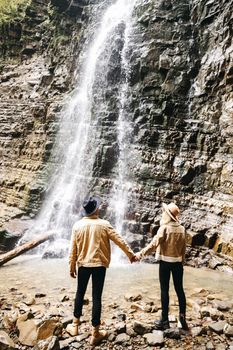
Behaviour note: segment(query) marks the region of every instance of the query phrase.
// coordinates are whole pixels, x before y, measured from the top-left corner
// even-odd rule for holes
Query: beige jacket
[[[79,266],[90,267],[94,267],[101,266],[108,267],[110,263],[111,255],[111,251],[110,240],[120,247],[128,257],[130,260],[134,256],[133,252],[121,236],[116,232],[108,221],[99,218],[95,215],[83,218],[74,224],[72,231],[71,247],[69,260],[71,272],[75,271],[76,264]]]
[[[160,227],[156,235],[148,246],[141,250],[140,255],[142,257],[156,251],[156,259],[168,262],[182,262],[184,261],[186,245],[185,240],[185,228],[177,222],[172,221],[167,224]]]

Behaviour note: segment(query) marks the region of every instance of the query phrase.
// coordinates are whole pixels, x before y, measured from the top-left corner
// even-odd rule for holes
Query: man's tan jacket
[[[167,224],[160,227],[156,235],[148,246],[141,250],[140,255],[142,257],[156,251],[156,259],[168,262],[182,262],[184,261],[186,245],[185,238],[185,228],[177,222],[172,221]]]
[[[70,272],[75,272],[76,264],[79,266],[90,267],[94,267],[101,266],[108,267],[110,263],[111,255],[111,251],[110,240],[120,247],[128,257],[130,260],[134,256],[133,252],[121,236],[116,232],[108,221],[99,218],[95,215],[83,218],[74,224],[72,231],[71,247],[69,260],[70,266]]]

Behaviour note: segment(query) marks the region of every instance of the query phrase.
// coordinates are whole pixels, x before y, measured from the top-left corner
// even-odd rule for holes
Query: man
[[[133,252],[121,236],[116,232],[108,221],[99,218],[99,209],[101,201],[98,197],[93,196],[84,201],[83,205],[84,217],[73,225],[70,257],[69,261],[70,265],[70,274],[72,278],[78,277],[78,284],[75,302],[73,323],[68,325],[66,330],[70,335],[74,336],[78,334],[79,319],[82,314],[83,303],[84,297],[90,276],[92,276],[92,297],[93,301],[92,310],[92,330],[91,345],[95,345],[108,336],[106,331],[99,331],[101,320],[102,294],[105,278],[106,270],[109,266],[111,257],[111,250],[110,241],[112,241],[121,248],[128,257],[131,262],[136,261],[136,257]],[[76,274],[76,265],[79,271]]]

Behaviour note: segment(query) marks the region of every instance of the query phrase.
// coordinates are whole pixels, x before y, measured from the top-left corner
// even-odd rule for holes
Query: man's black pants
[[[161,292],[162,315],[162,320],[168,320],[169,300],[169,286],[170,276],[172,272],[174,287],[178,298],[179,304],[179,308],[180,314],[185,315],[186,309],[186,301],[185,294],[183,288],[183,266],[181,262],[176,262],[172,263],[168,262],[160,261],[159,272],[159,276]]]
[[[102,302],[102,293],[105,279],[106,271],[105,267],[99,266],[101,267],[78,267],[78,276],[77,281],[78,283],[76,297],[75,299],[74,316],[79,319],[82,314],[83,302],[88,283],[90,277],[92,274],[92,301],[93,305],[92,306],[92,325],[95,327],[100,325],[101,314]]]

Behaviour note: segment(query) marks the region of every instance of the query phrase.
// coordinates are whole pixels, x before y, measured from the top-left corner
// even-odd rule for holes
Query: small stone
[[[35,346],[33,349],[34,350],[60,350],[60,346],[58,338],[55,335],[44,340],[39,341]]]
[[[138,335],[137,334],[134,330],[132,326],[131,324],[131,326],[127,326],[127,328],[126,332],[130,337],[134,337]]]
[[[35,294],[35,298],[41,298],[46,296],[46,294],[45,293],[41,293],[39,292]]]
[[[126,319],[126,314],[121,312],[118,312],[117,315],[117,319],[121,321],[125,321]]]
[[[153,346],[159,345],[160,346],[164,344],[164,339],[163,332],[161,331],[153,331],[153,333],[148,333],[143,336],[146,340],[147,344]]]
[[[229,347],[225,344],[221,343],[222,344],[216,344],[215,346],[215,350],[227,350],[228,348]]]
[[[117,334],[124,333],[126,333],[126,324],[124,322],[120,322],[116,324],[115,327]]]
[[[223,332],[224,326],[226,325],[226,321],[220,321],[218,322],[217,322],[209,324],[209,329],[213,331],[218,334],[222,334]]]
[[[226,324],[224,327],[223,331],[226,336],[229,337],[233,337],[233,326],[229,324]]]
[[[113,342],[115,340],[116,336],[114,333],[110,333],[108,337],[108,341]]]
[[[67,317],[63,319],[62,322],[64,328],[66,328],[66,326],[70,323],[72,323],[73,317]]]
[[[69,347],[72,342],[72,347],[73,345],[73,341],[74,343],[76,339],[76,335],[75,337],[69,337],[66,339],[60,341],[60,348],[63,349],[69,348]]]
[[[61,302],[69,301],[70,300],[69,296],[65,295],[64,294],[61,298]]]
[[[28,296],[25,300],[23,300],[24,303],[29,306],[32,305],[36,304],[35,303],[35,298],[31,296],[32,297]]]
[[[83,349],[83,344],[79,342],[73,342],[72,344],[72,348],[71,349],[75,348],[76,349],[81,349],[79,348]]]
[[[15,347],[15,345],[13,341],[6,332],[1,330],[0,333],[0,349],[3,350],[13,350]]]
[[[127,301],[133,302],[134,301],[138,301],[142,299],[142,295],[140,294],[126,294],[124,297],[126,300]]]
[[[222,311],[227,311],[231,309],[233,304],[232,303],[232,302],[223,301],[217,300],[216,299],[213,303],[213,306],[219,310]]]
[[[84,340],[90,336],[90,332],[85,332],[85,333],[78,335],[76,338],[77,341],[80,342]]]
[[[121,344],[129,341],[130,340],[130,336],[125,333],[122,333],[118,335],[117,336],[115,340],[116,345],[117,344]]]
[[[146,333],[149,333],[151,331],[152,327],[148,326],[148,324],[145,324],[141,322],[137,321],[136,320],[133,324],[133,329],[137,334],[142,335]]]
[[[180,332],[178,328],[172,328],[164,330],[164,337],[166,337],[172,339],[180,339],[181,337]]]
[[[206,350],[214,350],[215,348],[212,342],[210,340],[206,345]]]
[[[196,337],[201,335],[203,330],[203,328],[201,327],[194,327],[191,329],[191,333],[193,337]]]

